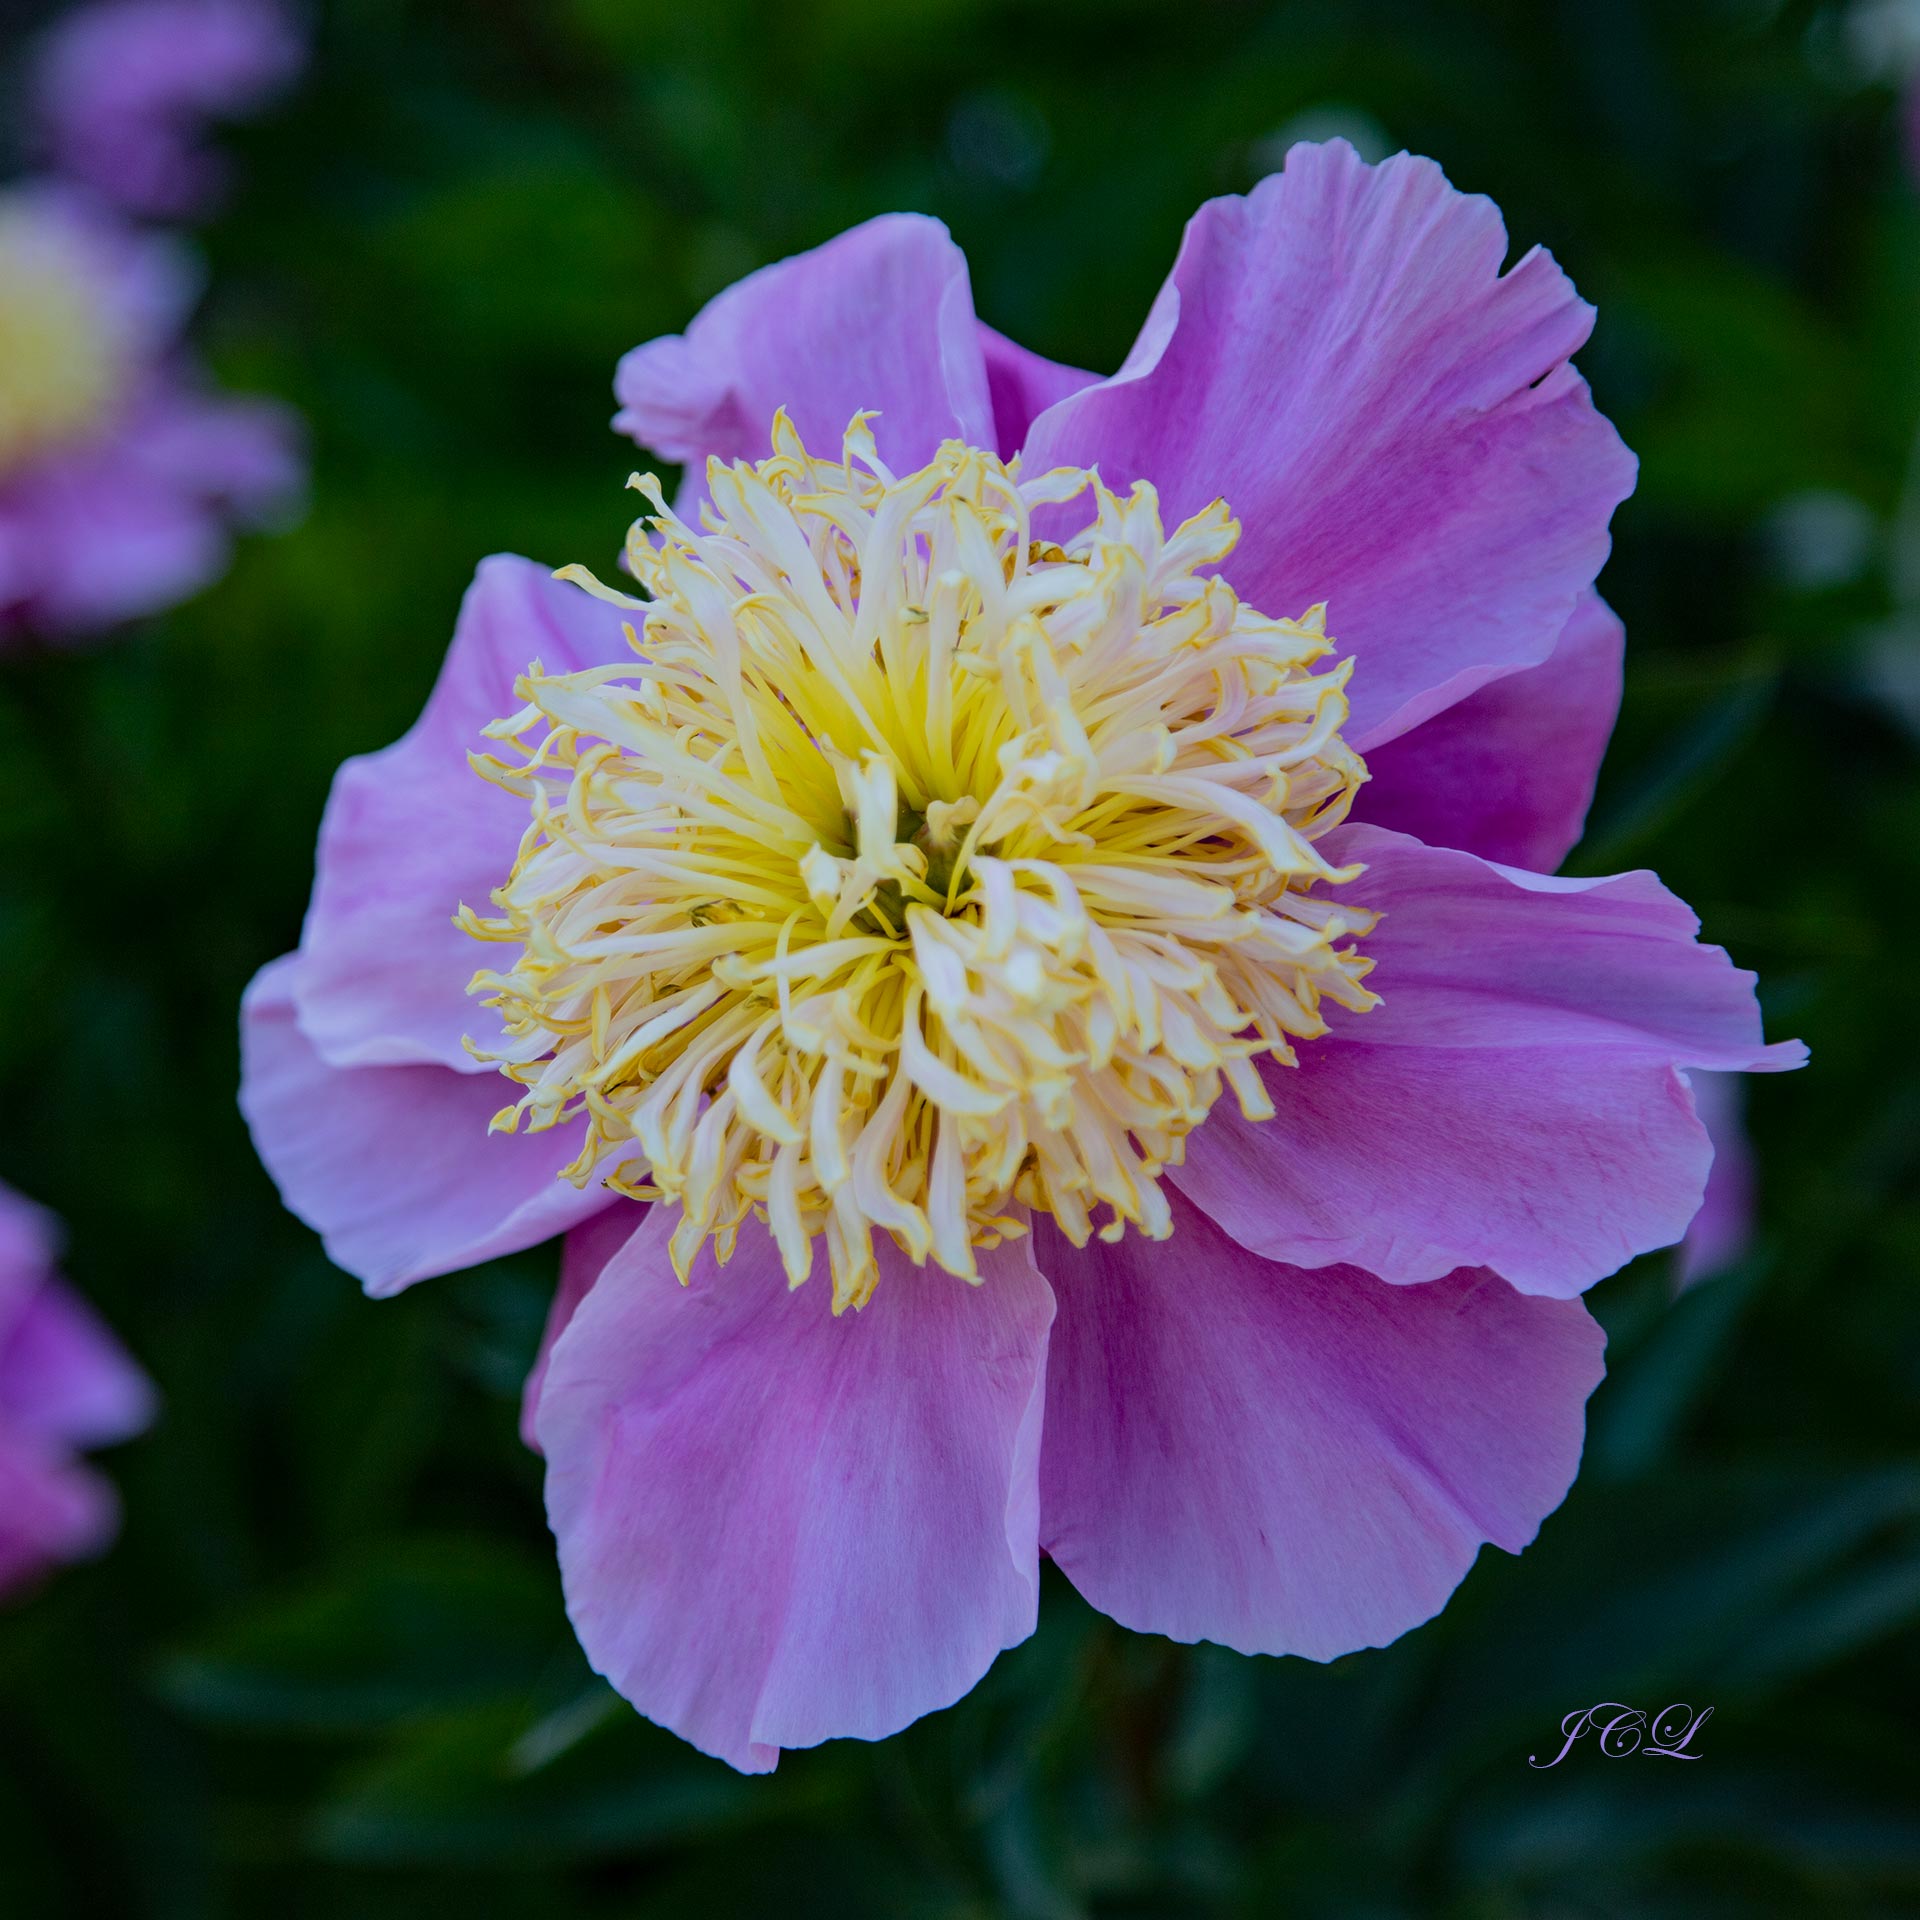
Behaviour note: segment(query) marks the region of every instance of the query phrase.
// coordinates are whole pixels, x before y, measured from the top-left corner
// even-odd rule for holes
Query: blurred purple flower
[[[210,118],[239,116],[262,105],[289,82],[304,62],[304,44],[285,11],[270,0],[109,0],[74,11],[52,29],[43,44],[34,79],[34,111],[45,156],[56,169],[142,214],[174,217],[206,210],[224,187],[225,163],[202,143],[203,124]]]
[[[127,1439],[150,1423],[156,1403],[150,1384],[96,1317],[53,1273],[58,1233],[51,1216],[0,1184],[0,1594],[11,1594],[54,1566],[97,1553],[117,1529],[117,1503],[111,1487],[79,1461],[78,1451]]]
[[[1677,1280],[1681,1289],[1724,1272],[1741,1260],[1751,1242],[1755,1203],[1755,1166],[1744,1123],[1745,1081],[1740,1075],[1696,1072],[1690,1076],[1695,1108],[1713,1143],[1714,1157],[1702,1203],[1678,1251]]]
[[[64,187],[40,183],[0,192],[0,648],[27,631],[55,641],[82,635],[173,605],[216,578],[228,560],[230,522],[281,513],[297,494],[302,476],[298,420],[279,404],[212,392],[182,350],[179,337],[197,280],[190,258],[173,240],[132,230],[108,210]]]

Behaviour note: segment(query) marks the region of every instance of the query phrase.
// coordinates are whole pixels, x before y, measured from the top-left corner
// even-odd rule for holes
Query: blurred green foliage
[[[1920,715],[1920,196],[1899,170],[1890,87],[1858,66],[1845,9],[1755,0],[1323,0],[1317,5],[702,0],[333,0],[308,85],[276,119],[238,135],[244,188],[204,241],[214,275],[202,338],[228,382],[287,394],[313,424],[314,504],[297,532],[251,542],[217,591],[106,652],[0,662],[0,1174],[67,1216],[72,1270],[163,1385],[164,1423],[111,1461],[128,1509],[118,1549],[0,1618],[0,1913],[42,1916],[640,1916],[774,1907],[792,1915],[1873,1916],[1920,1912],[1920,1046],[1920,792],[1912,727]],[[942,215],[970,254],[982,313],[1047,353],[1116,365],[1199,199],[1250,185],[1297,130],[1428,152],[1564,262],[1602,314],[1583,368],[1645,465],[1604,582],[1631,633],[1628,704],[1579,868],[1655,864],[1764,982],[1772,1032],[1812,1042],[1813,1071],[1754,1089],[1764,1226],[1746,1264],[1673,1303],[1667,1262],[1644,1261],[1593,1296],[1613,1338],[1582,1482],[1520,1562],[1489,1550],[1443,1618],[1391,1648],[1318,1668],[1127,1636],[1049,1576],[1039,1631],[962,1704],[877,1749],[843,1742],[744,1782],[637,1719],[590,1678],[568,1632],[514,1402],[544,1310],[553,1261],[534,1254],[370,1305],[279,1207],[234,1113],[236,999],[252,969],[295,941],[330,771],[413,719],[480,554],[606,561],[624,528],[629,450],[606,433],[612,362],[747,269],[893,206]],[[1715,1705],[1696,1764],[1576,1756],[1542,1774],[1563,1714],[1604,1698]]]

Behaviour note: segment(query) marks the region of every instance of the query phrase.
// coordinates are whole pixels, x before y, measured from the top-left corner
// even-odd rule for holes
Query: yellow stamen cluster
[[[520,949],[511,968],[476,975],[507,1036],[483,1051],[526,1090],[495,1127],[588,1122],[574,1177],[680,1205],[672,1252],[682,1273],[709,1235],[725,1258],[749,1210],[766,1218],[796,1286],[825,1236],[837,1310],[871,1296],[877,1227],[916,1260],[976,1279],[975,1249],[1024,1230],[1023,1208],[1049,1210],[1072,1240],[1171,1231],[1160,1177],[1228,1084],[1251,1119],[1273,1112],[1256,1057],[1293,1061],[1291,1041],[1322,1034],[1321,996],[1358,1010],[1374,1004],[1353,939],[1375,919],[1327,892],[1361,870],[1330,866],[1313,842],[1344,816],[1365,768],[1341,739],[1348,665],[1308,671],[1331,652],[1320,607],[1286,621],[1247,608],[1216,574],[1239,529],[1218,501],[1167,536],[1150,486],[1119,497],[1081,469],[1034,476],[955,441],[919,472],[895,477],[856,418],[838,464],[814,460],[782,413],[766,461],[710,466],[699,529],[673,514],[651,476],[634,481],[654,509],[627,547],[644,603],[578,580],[644,614],[631,661],[560,675],[532,666],[515,689],[525,707],[488,730],[517,757],[476,756],[478,770],[531,803],[532,821],[492,919],[461,909],[469,932]]]
[[[122,374],[120,345],[70,241],[43,213],[23,203],[0,198],[0,478],[54,447],[83,435],[107,411]]]

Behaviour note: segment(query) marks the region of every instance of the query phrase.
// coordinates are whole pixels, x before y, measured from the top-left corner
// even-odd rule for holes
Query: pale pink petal
[[[616,373],[617,429],[667,459],[686,464],[695,493],[704,461],[765,458],[775,410],[785,407],[811,449],[833,458],[856,411],[878,409],[873,429],[881,456],[902,472],[924,464],[948,437],[982,447],[993,445],[994,413],[964,257],[938,221],[897,213],[869,221],[812,250],[762,269],[721,293],[693,319],[685,334],[656,339],[628,352]]]
[[[626,656],[621,612],[523,558],[501,555],[483,561],[465,597],[445,664],[418,722],[393,746],[345,762],[336,776],[321,830],[314,891],[300,946],[304,961],[293,984],[302,1030],[326,1063],[343,1067],[429,1061],[461,1073],[496,1073],[462,1048],[462,1036],[497,1034],[498,1020],[465,990],[475,971],[494,957],[452,921],[460,903],[490,913],[490,893],[507,879],[529,818],[527,804],[482,779],[467,761],[472,751],[499,751],[480,730],[517,709],[514,682],[535,658],[557,673]],[[503,1082],[494,1091],[494,1108],[507,1104]]]
[[[1587,337],[1593,316],[1548,255],[1536,248],[1502,274],[1509,241],[1492,202],[1455,193],[1433,162],[1401,155],[1373,168],[1340,143],[1293,148],[1284,169],[1244,197],[1210,201],[1192,219],[1172,275],[1121,373],[1058,403],[1035,421],[1024,456],[1028,470],[1098,463],[1108,484],[1152,481],[1170,525],[1224,495],[1244,531],[1223,572],[1248,601],[1279,617],[1328,601],[1328,629],[1356,659],[1351,737],[1364,751],[1385,742],[1503,673],[1543,661],[1608,554],[1608,517],[1631,488],[1635,464],[1567,361]]]
[[[645,1203],[619,1200],[565,1235],[559,1276],[534,1363],[523,1389],[520,1425],[522,1441],[533,1451],[539,1451],[536,1423],[541,1396],[553,1348],[608,1261],[637,1228],[646,1211]]]
[[[1384,1004],[1362,1015],[1331,1009],[1332,1034],[1300,1046],[1298,1068],[1265,1068],[1277,1115],[1256,1125],[1224,1099],[1193,1137],[1174,1181],[1236,1239],[1267,1258],[1312,1267],[1351,1262],[1393,1282],[1431,1281],[1460,1266],[1489,1266],[1526,1292],[1572,1295],[1641,1253],[1679,1240],[1700,1204],[1711,1154],[1681,1069],[1782,1070],[1804,1061],[1799,1043],[1764,1046],[1751,975],[1733,968],[1722,950],[1698,944],[1694,916],[1647,873],[1596,880],[1543,879],[1373,828],[1347,827],[1326,840],[1332,858],[1367,862],[1353,897],[1386,915],[1365,943]]]
[[[516,1091],[504,1078],[468,1076],[430,1065],[339,1069],[324,1062],[296,1020],[293,982],[301,957],[290,954],[261,970],[243,999],[241,1107],[258,1151],[287,1207],[321,1235],[330,1257],[376,1295],[536,1244],[583,1221],[613,1198],[595,1181],[582,1191],[557,1176],[582,1144],[578,1124],[535,1134],[488,1134],[488,1122]]]
[[[1021,449],[1033,420],[1045,409],[1098,381],[1096,374],[1042,357],[980,322],[979,335],[985,361],[994,422],[994,451],[1009,460]]]
[[[1037,1458],[1051,1297],[1019,1243],[982,1256],[978,1289],[883,1250],[881,1283],[868,1307],[834,1319],[823,1276],[790,1292],[766,1230],[749,1219],[727,1268],[703,1251],[684,1290],[666,1257],[673,1211],[655,1208],[600,1275],[553,1351],[537,1418],[570,1615],[591,1661],[641,1712],[746,1772],[772,1769],[780,1751],[840,1736],[879,1739],[967,1692],[999,1651],[1030,1634],[1037,1614]]]
[[[1159,1245],[1134,1235],[1077,1251],[1043,1220],[1034,1253],[1059,1302],[1048,1362],[1041,1543],[1090,1602],[1128,1627],[1260,1653],[1294,1653],[1321,1660],[1390,1641],[1439,1611],[1486,1541],[1517,1553],[1567,1492],[1582,1454],[1585,1400],[1602,1375],[1603,1335],[1579,1303],[1527,1298],[1487,1272],[1457,1272],[1423,1287],[1395,1288],[1351,1267],[1302,1272],[1253,1257],[1176,1197],[1174,1239]]]
[[[1425,840],[1540,872],[1554,871],[1579,839],[1621,699],[1624,628],[1604,602],[1591,593],[1582,598],[1548,661],[1488,683],[1459,703],[1367,755],[1370,778],[1355,806],[1360,818]]]

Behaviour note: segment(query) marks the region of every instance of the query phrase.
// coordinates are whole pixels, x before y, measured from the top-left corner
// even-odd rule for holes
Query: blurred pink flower
[[[90,1556],[105,1547],[117,1528],[117,1504],[111,1487],[79,1461],[80,1450],[116,1443],[144,1429],[156,1405],[151,1387],[101,1322],[54,1274],[57,1232],[49,1215],[0,1185],[0,1594],[11,1594],[56,1565]]]
[[[171,218],[206,211],[224,186],[226,166],[202,139],[208,119],[238,117],[259,108],[290,82],[305,60],[304,44],[284,9],[272,0],[103,0],[68,13],[45,37],[34,76],[33,106],[45,157],[54,168],[138,213]]]
[[[566,1232],[561,1282],[528,1399],[572,1619],[595,1666],[644,1712],[743,1770],[835,1735],[883,1736],[958,1696],[1034,1625],[1042,1553],[1099,1608],[1136,1629],[1318,1659],[1389,1641],[1438,1611],[1486,1541],[1518,1552],[1573,1480],[1603,1341],[1578,1295],[1638,1253],[1678,1241],[1700,1205],[1710,1154],[1686,1074],[1794,1067],[1805,1050],[1764,1044],[1752,986],[1654,877],[1546,878],[1578,837],[1620,696],[1622,627],[1592,590],[1634,464],[1570,364],[1593,315],[1542,251],[1512,265],[1498,212],[1407,155],[1371,168],[1341,144],[1296,147],[1279,177],[1202,208],[1123,368],[1110,379],[1040,359],[975,318],[965,260],[937,222],[891,215],[750,277],[620,366],[621,427],[688,471],[677,518],[660,500],[628,552],[651,597],[616,609],[514,557],[483,562],[420,721],[336,777],[300,948],[263,969],[245,997],[242,1108],[285,1199],[375,1295]],[[1321,602],[1352,672],[1308,673]],[[479,959],[509,1024],[503,1035],[462,992]],[[821,1238],[832,1276],[800,1287]]]
[[[180,336],[197,280],[188,255],[171,239],[130,229],[109,211],[63,187],[41,183],[0,191],[0,647],[27,632],[59,643],[174,605],[216,578],[228,562],[230,525],[284,512],[298,492],[303,474],[298,421],[277,402],[219,394],[208,386],[183,349]]]

